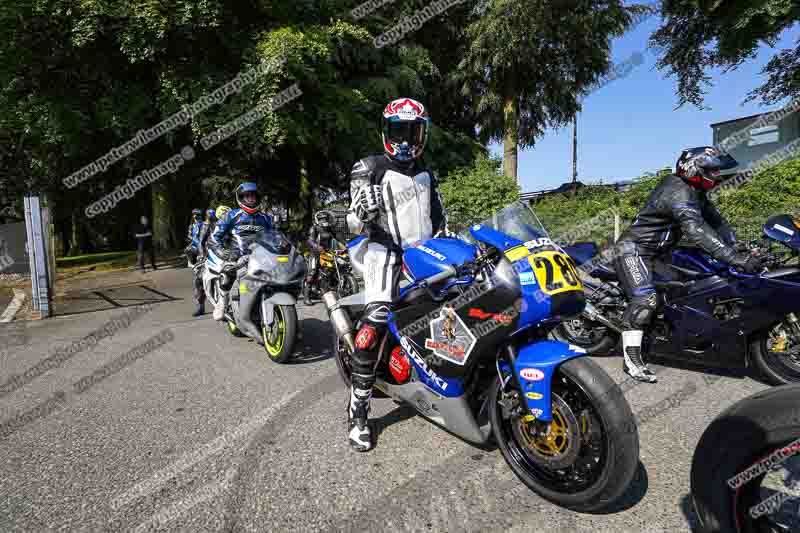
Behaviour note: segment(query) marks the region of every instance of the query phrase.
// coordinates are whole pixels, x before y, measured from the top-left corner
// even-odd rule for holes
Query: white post
[[[620,217],[619,213],[615,211],[614,214],[614,242],[616,243],[618,240],[620,236]]]

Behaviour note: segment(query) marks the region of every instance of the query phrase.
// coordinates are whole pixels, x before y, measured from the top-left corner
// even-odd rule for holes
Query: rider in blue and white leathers
[[[229,264],[231,268],[224,268],[220,289],[220,296],[217,300],[213,313],[214,320],[221,321],[227,306],[230,288],[235,280],[237,267],[245,263],[250,252],[249,245],[255,236],[265,230],[272,230],[273,226],[272,218],[259,210],[260,199],[256,184],[252,182],[244,182],[236,189],[236,198],[239,208],[231,210],[221,219],[217,221],[216,227],[210,238],[209,247],[214,253]]]
[[[384,154],[369,156],[357,162],[352,169],[350,179],[351,204],[347,217],[350,232],[365,235],[366,251],[364,256],[365,310],[361,319],[362,325],[355,339],[356,349],[352,359],[352,388],[348,411],[349,441],[355,451],[369,451],[374,445],[368,421],[369,404],[375,379],[378,344],[388,327],[387,322],[391,304],[396,295],[401,265],[402,249],[422,240],[429,239],[438,231],[446,229],[446,218],[433,174],[419,160],[426,143],[429,118],[422,104],[406,97],[389,103],[383,113],[383,132]]]
[[[195,310],[192,316],[199,317],[205,313],[205,301],[206,297],[202,281],[208,242],[210,236],[216,222],[216,215],[213,209],[206,210],[206,218],[201,230],[198,238],[199,246],[199,250],[196,263],[193,269],[193,301],[195,305]]]

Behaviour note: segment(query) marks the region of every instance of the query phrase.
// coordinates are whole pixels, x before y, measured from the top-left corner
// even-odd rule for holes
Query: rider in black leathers
[[[303,290],[304,302],[307,306],[312,304],[310,295],[311,285],[319,269],[319,256],[322,251],[334,249],[335,244],[338,249],[343,249],[344,246],[336,242],[333,230],[333,215],[328,211],[319,211],[314,216],[314,223],[309,231],[309,235],[307,240],[310,250],[310,263]]]
[[[668,257],[672,249],[683,236],[717,259],[750,273],[758,270],[761,261],[751,255],[739,253],[734,249],[735,235],[727,223],[707,197],[706,192],[721,182],[720,171],[735,167],[738,163],[730,156],[712,147],[699,147],[684,150],[676,163],[676,172],[665,177],[650,195],[645,206],[621,236],[616,246],[614,266],[629,302],[623,316],[623,341],[624,371],[638,381],[657,382],[655,374],[648,369],[642,357],[641,348],[644,331],[651,323],[657,309],[657,294],[652,282],[653,262],[660,256]]]

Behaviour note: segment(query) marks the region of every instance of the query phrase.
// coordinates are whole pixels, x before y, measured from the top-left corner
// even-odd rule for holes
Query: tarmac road
[[[690,458],[703,429],[717,414],[737,400],[767,387],[745,376],[710,380],[708,373],[666,368],[659,371],[659,384],[623,387],[634,411],[640,413],[641,462],[636,481],[617,512],[601,515],[583,515],[560,509],[527,490],[505,464],[498,450],[483,450],[461,441],[387,398],[372,402],[380,430],[377,449],[365,455],[351,452],[346,441],[345,410],[347,395],[327,350],[330,331],[322,304],[298,308],[306,336],[297,363],[279,366],[266,358],[262,348],[246,339],[232,337],[209,317],[191,318],[190,270],[175,269],[146,274],[158,291],[177,299],[156,304],[134,317],[130,307],[72,315],[25,324],[26,344],[0,350],[0,531],[96,530],[269,531],[551,531],[688,532],[692,518],[688,500]],[[618,358],[596,359],[618,382],[624,379]],[[93,342],[79,342],[94,331]]]

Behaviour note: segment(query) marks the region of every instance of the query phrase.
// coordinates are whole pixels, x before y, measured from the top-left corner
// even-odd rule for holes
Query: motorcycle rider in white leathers
[[[356,451],[369,451],[374,445],[368,421],[369,404],[375,379],[378,344],[388,328],[387,321],[392,301],[396,297],[401,267],[402,249],[434,236],[438,232],[446,229],[446,217],[433,175],[420,160],[427,140],[430,119],[422,104],[409,98],[400,98],[389,103],[382,114],[384,154],[368,156],[354,164],[350,178],[351,205],[347,217],[350,232],[367,237],[358,248],[364,251],[365,310],[361,320],[362,325],[356,336],[356,349],[352,359],[352,386],[348,412],[349,442]]]

